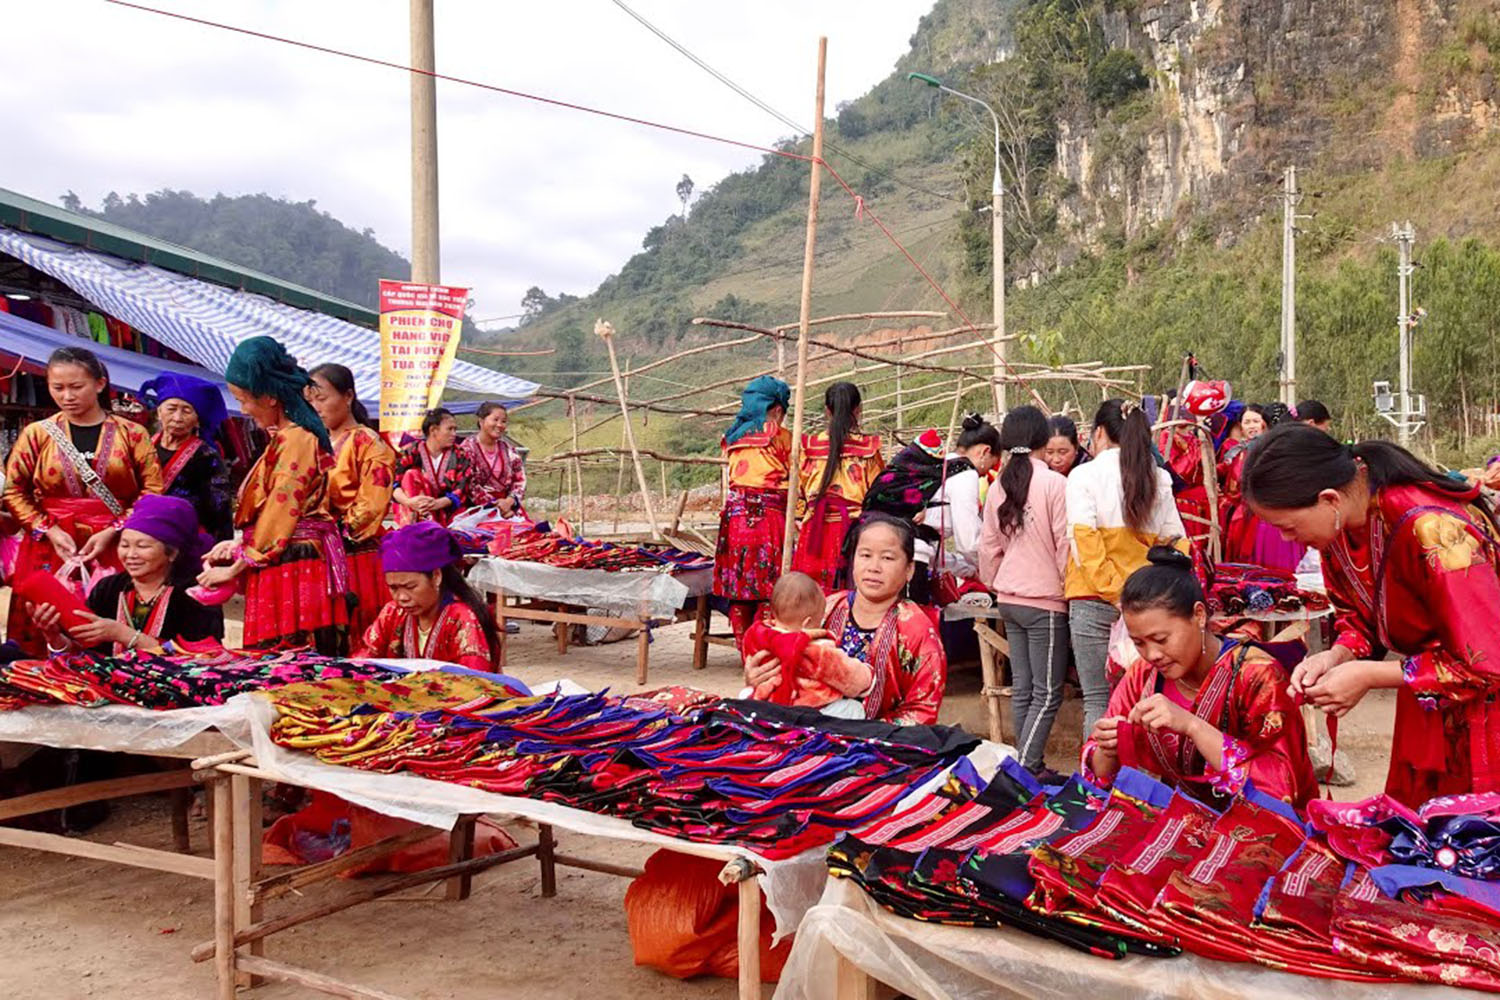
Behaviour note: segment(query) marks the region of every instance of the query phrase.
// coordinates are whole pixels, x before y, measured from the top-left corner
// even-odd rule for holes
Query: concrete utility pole
[[[1408,221],[1400,226],[1393,224],[1392,234],[1398,245],[1399,323],[1399,420],[1397,424],[1400,444],[1404,447],[1409,447],[1412,433],[1420,424],[1413,406],[1413,396],[1411,390],[1411,331],[1413,326],[1410,305],[1410,277],[1414,270],[1411,254],[1415,236],[1412,224]]]
[[[1291,408],[1297,403],[1296,349],[1295,322],[1296,315],[1295,296],[1295,263],[1296,209],[1300,196],[1297,189],[1296,169],[1294,165],[1285,168],[1283,187],[1283,250],[1281,336],[1281,363],[1280,401]]]
[[[438,159],[436,103],[436,79],[431,75],[435,69],[434,0],[410,0],[411,88],[411,152],[412,234],[411,278],[413,282],[437,284],[440,280]]]

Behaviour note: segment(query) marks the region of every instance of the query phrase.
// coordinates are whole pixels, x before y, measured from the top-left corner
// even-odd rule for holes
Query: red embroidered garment
[[[1347,958],[1402,977],[1446,985],[1500,992],[1500,922],[1471,915],[1444,913],[1440,903],[1417,903],[1383,897],[1366,871],[1361,873],[1336,898],[1331,926],[1335,951]]]
[[[1131,927],[1149,931],[1152,921],[1151,910],[1156,897],[1172,872],[1184,866],[1197,856],[1209,840],[1215,813],[1206,806],[1178,793],[1136,849],[1126,856],[1122,863],[1110,867],[1100,879],[1096,900],[1106,913]]]
[[[517,503],[513,513],[521,514],[526,490],[526,474],[520,450],[512,443],[502,438],[498,441],[496,451],[487,453],[475,435],[457,447],[468,455],[473,475],[468,503],[475,506],[497,503],[500,499],[511,498]]]
[[[900,601],[893,606],[868,640],[865,654],[857,657],[872,666],[875,672],[874,686],[865,699],[865,717],[905,725],[935,725],[945,688],[947,664],[945,651],[930,618],[915,603]],[[842,638],[852,621],[853,592],[841,592],[830,596],[824,624],[847,653],[853,654]]]
[[[1249,927],[1261,890],[1304,840],[1304,831],[1296,821],[1241,797],[1215,821],[1211,839],[1193,860],[1170,874],[1155,903],[1152,923],[1156,928],[1176,938],[1198,954],[1230,961],[1249,961],[1256,939]]]
[[[1346,881],[1347,863],[1319,839],[1306,840],[1265,888],[1252,927],[1253,957],[1262,964],[1291,971],[1344,979],[1386,981],[1396,978],[1334,951],[1331,924],[1335,900]]]
[[[751,697],[779,704],[821,708],[847,696],[828,682],[830,678],[844,677],[850,673],[846,658],[831,642],[813,640],[802,630],[784,631],[761,621],[748,628],[743,641],[743,655],[748,658],[762,651],[770,651],[781,664],[781,679],[778,685],[763,684],[755,689]]]
[[[1212,724],[1225,735],[1223,767],[1212,770],[1191,740],[1172,732],[1151,733],[1143,727],[1121,724],[1119,753],[1121,766],[1134,766],[1198,796],[1241,792],[1249,780],[1262,793],[1302,807],[1318,794],[1300,712],[1287,693],[1287,672],[1267,653],[1253,645],[1226,640],[1214,667],[1199,689],[1191,711]],[[1111,695],[1107,716],[1127,717],[1136,703],[1163,689],[1166,682],[1145,659],[1134,661]],[[1090,766],[1095,745],[1090,739],[1082,750],[1084,776],[1099,783]]]
[[[472,504],[477,473],[467,452],[457,447],[446,450],[434,460],[424,441],[419,440],[402,451],[397,460],[395,474],[398,485],[409,496],[447,497],[453,501],[453,505],[433,514],[430,518],[446,526],[461,509]],[[404,505],[394,504],[394,518],[401,527],[421,519]]]
[[[475,670],[494,671],[493,657],[475,614],[466,604],[455,601],[444,604],[424,644],[419,636],[415,618],[391,600],[384,608],[364,635],[353,656],[357,658],[391,659],[410,658],[430,659],[453,663]]]
[[[1494,658],[1500,647],[1500,549],[1496,546],[1497,532],[1485,513],[1472,505],[1478,488],[1459,498],[1417,485],[1383,489],[1373,500],[1366,525],[1348,528],[1324,553],[1324,573],[1336,612],[1337,643],[1361,659],[1380,659],[1388,649],[1404,656],[1405,685],[1398,691],[1392,753],[1386,792],[1413,807],[1432,797],[1500,788],[1500,663]]]

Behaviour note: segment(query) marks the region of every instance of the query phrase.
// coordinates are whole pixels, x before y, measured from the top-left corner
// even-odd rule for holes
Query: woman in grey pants
[[[1044,768],[1046,743],[1061,702],[1068,660],[1069,636],[1063,581],[1069,550],[1065,499],[1066,479],[1045,464],[1041,456],[1050,436],[1050,425],[1039,409],[1024,405],[1008,412],[1001,430],[1001,447],[1006,465],[989,492],[983,516],[979,551],[980,577],[995,593],[1009,643],[1017,750],[1021,763],[1036,772]]]

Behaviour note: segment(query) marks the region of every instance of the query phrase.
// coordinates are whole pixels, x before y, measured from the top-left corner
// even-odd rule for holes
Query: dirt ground
[[[680,982],[633,965],[622,902],[627,882],[615,877],[560,867],[556,898],[541,899],[537,866],[523,860],[477,876],[472,899],[457,904],[441,901],[441,887],[355,908],[271,938],[267,955],[410,998],[471,1000],[504,996],[544,1000],[595,996],[632,1000],[731,998],[735,984],[720,979]],[[0,848],[0,995],[11,1000],[74,1000],[86,997],[162,1000],[197,1000],[212,994],[212,963],[192,964],[187,952],[211,936],[212,885],[205,881],[20,849]],[[635,642],[575,648],[559,658],[549,629],[523,622],[521,635],[511,637],[509,672],[533,682],[565,677],[591,688],[633,689]],[[733,649],[711,646],[707,670],[691,670],[691,624],[657,630],[651,653],[651,685],[685,684],[727,696],[742,686]],[[1366,699],[1341,727],[1340,744],[1358,769],[1358,785],[1334,791],[1338,799],[1360,798],[1382,788],[1394,707],[1390,691]],[[110,819],[87,835],[90,839],[171,848],[166,798],[144,798],[118,803]],[[977,663],[953,667],[941,721],[984,732]],[[563,851],[626,864],[642,865],[649,849],[558,831]],[[1062,708],[1047,755],[1053,767],[1070,771],[1076,759],[1082,705],[1074,698]],[[338,887],[315,886],[305,899],[280,900],[268,908],[272,917],[326,898]],[[270,1000],[311,995],[297,988],[275,984],[247,994]],[[207,825],[196,820],[192,829],[195,852],[206,855]]]

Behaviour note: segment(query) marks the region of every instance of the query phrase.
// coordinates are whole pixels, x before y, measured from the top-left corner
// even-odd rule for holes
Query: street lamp
[[[988,111],[994,124],[994,168],[992,188],[993,264],[993,321],[995,326],[993,349],[994,353],[993,386],[997,421],[1003,418],[1006,411],[1006,369],[1003,196],[1000,160],[1000,125],[997,113],[990,104],[978,98],[946,86],[937,77],[921,73],[908,73],[906,79],[927,85],[945,93],[981,106]]]

